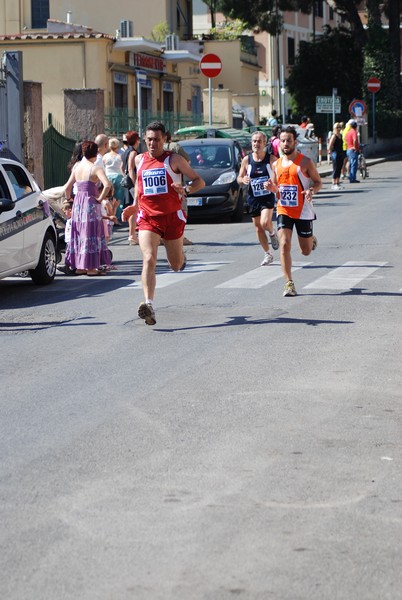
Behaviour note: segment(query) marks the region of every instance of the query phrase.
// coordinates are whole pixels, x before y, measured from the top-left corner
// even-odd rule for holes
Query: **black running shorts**
[[[281,214],[277,216],[277,230],[284,229],[284,228],[292,230],[295,225],[297,233],[299,237],[307,238],[312,237],[313,233],[313,221],[309,220],[299,219],[295,219],[291,218],[286,215]]]

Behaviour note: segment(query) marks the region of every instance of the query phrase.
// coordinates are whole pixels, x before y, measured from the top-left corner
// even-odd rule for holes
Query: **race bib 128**
[[[258,177],[250,179],[250,183],[254,197],[256,197],[270,194],[269,190],[264,189],[264,183],[269,180],[267,176],[261,176],[263,177]]]
[[[142,171],[141,175],[143,183],[143,192],[145,196],[160,194],[166,194],[168,191],[166,168],[156,168]]]

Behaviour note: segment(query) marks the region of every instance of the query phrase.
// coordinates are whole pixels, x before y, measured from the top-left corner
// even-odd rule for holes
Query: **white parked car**
[[[47,284],[53,281],[56,271],[56,246],[57,240],[56,233],[48,203],[34,179],[23,165],[16,161],[0,157],[0,279],[19,273],[28,272],[35,284]]]

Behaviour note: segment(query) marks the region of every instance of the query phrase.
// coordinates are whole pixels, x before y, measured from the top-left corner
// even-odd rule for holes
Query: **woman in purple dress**
[[[98,147],[96,143],[91,141],[84,141],[82,145],[83,159],[74,165],[69,179],[65,187],[65,194],[67,199],[71,198],[73,187],[76,183],[76,193],[73,206],[71,225],[71,240],[66,253],[65,263],[71,268],[76,270],[76,274],[86,274],[90,276],[105,274],[101,267],[110,265],[110,257],[105,236],[101,210],[101,201],[107,197],[112,187],[102,167],[94,166],[98,152]],[[98,188],[99,182],[103,187],[100,194]]]

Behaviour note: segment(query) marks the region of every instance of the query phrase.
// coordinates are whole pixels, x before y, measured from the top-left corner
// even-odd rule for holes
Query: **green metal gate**
[[[64,136],[56,130],[54,126],[50,125],[43,135],[43,150],[44,172],[44,189],[48,189],[54,187],[64,185],[69,176],[67,166],[72,154],[76,140]]]

